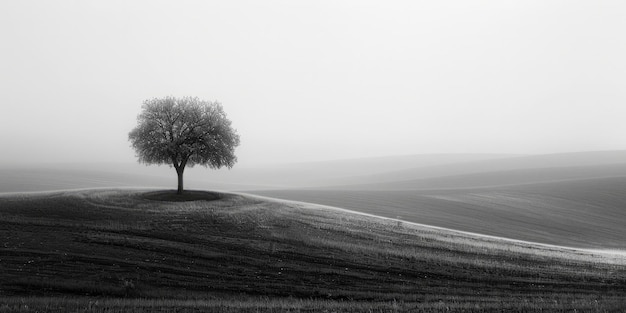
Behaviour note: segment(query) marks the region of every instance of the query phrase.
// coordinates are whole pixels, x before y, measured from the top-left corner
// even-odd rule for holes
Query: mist
[[[623,14],[626,4],[616,1],[571,1],[477,2],[455,1],[442,3],[405,1],[381,2],[365,1],[267,2],[231,1],[227,3],[146,1],[124,2],[36,1],[0,3],[0,33],[4,41],[0,59],[3,113],[0,117],[0,162],[6,166],[51,163],[134,163],[136,159],[127,139],[144,100],[164,96],[191,96],[220,101],[242,138],[236,167],[403,155],[466,153],[537,154],[626,149],[622,134],[626,133],[625,117],[626,40],[620,31],[626,28]]]

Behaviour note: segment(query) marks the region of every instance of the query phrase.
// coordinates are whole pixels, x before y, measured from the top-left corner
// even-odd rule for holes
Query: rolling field
[[[188,168],[185,172],[186,187],[195,189],[241,191],[246,190],[314,189],[351,190],[385,190],[448,189],[486,187],[579,179],[591,179],[626,176],[626,151],[600,151],[592,152],[528,156],[481,154],[450,154],[394,156],[291,164],[270,164],[245,167],[236,166],[231,170],[208,170],[201,167]],[[175,186],[176,181],[175,170],[166,166],[147,166],[134,163],[86,163],[68,164],[43,163],[27,165],[0,165],[0,193],[5,192],[43,191],[86,188],[147,186],[152,187]]]
[[[375,177],[381,182],[364,181],[368,183],[360,183],[352,185],[345,185],[311,188],[312,189],[355,190],[423,190],[458,189],[492,188],[497,187],[522,185],[580,180],[626,177],[626,164],[611,164],[613,165],[566,167],[522,169],[456,175],[450,176],[440,176],[417,179],[399,180],[400,177],[417,173],[405,173],[401,176],[397,173]],[[392,179],[393,175],[398,175],[394,181],[383,181],[387,179]]]
[[[478,236],[374,217],[308,204],[287,202],[235,194],[220,194],[216,201],[168,202],[146,190],[119,190],[85,190],[49,193],[4,195],[0,197],[0,235],[3,240],[0,250],[0,312],[69,311],[92,312],[197,312],[202,310],[224,312],[316,312],[323,311],[348,312],[394,312],[409,311],[446,312],[450,310],[473,312],[586,310],[591,311],[618,310],[626,305],[626,259],[624,255],[551,247]]]
[[[527,184],[511,186],[468,189],[434,190],[292,190],[254,191],[255,194],[284,199],[328,205],[391,218],[396,218],[412,222],[501,237],[558,245],[598,249],[626,249],[626,209],[626,177],[607,178]]]

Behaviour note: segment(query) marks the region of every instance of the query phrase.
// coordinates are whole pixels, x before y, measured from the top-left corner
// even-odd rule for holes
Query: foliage
[[[204,101],[197,98],[187,97],[182,98],[166,97],[161,99],[155,98],[144,102],[143,110],[138,117],[138,125],[129,134],[129,139],[136,152],[140,162],[148,164],[169,164],[175,168],[179,176],[179,191],[182,183],[182,174],[186,166],[192,167],[197,164],[216,169],[223,167],[231,168],[237,161],[234,151],[240,141],[239,136],[226,115],[221,104],[217,102]]]

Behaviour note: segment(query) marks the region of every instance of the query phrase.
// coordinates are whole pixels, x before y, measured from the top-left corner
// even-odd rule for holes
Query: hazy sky
[[[127,137],[146,98],[169,96],[191,96],[220,101],[242,137],[237,153],[241,164],[302,161],[401,154],[462,152],[545,153],[588,150],[626,149],[626,1],[615,1],[247,1],[1,1],[0,6],[0,90],[2,110],[0,116],[0,163],[29,162],[135,162]]]

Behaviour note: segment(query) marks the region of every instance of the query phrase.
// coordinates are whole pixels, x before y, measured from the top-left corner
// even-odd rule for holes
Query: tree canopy
[[[221,104],[217,102],[205,101],[192,97],[177,98],[173,97],[147,99],[142,106],[142,111],[137,118],[138,124],[129,134],[129,140],[136,152],[139,162],[150,164],[167,164],[174,167],[178,175],[178,193],[182,193],[183,189],[182,180],[183,173],[186,166],[202,165],[214,169],[225,167],[231,168],[237,161],[234,151],[240,141],[239,136],[226,115]]]

